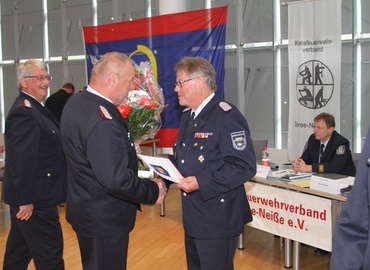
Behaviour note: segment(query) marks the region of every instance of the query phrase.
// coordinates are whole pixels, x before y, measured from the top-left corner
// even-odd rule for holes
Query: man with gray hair
[[[244,184],[256,174],[256,160],[248,124],[245,118],[235,106],[219,98],[215,93],[216,88],[215,71],[211,63],[201,57],[185,57],[176,64],[176,74],[175,91],[178,95],[179,104],[187,107],[182,114],[179,131],[173,150],[172,160],[177,166],[184,178],[177,185],[182,191],[183,220],[185,233],[185,245],[188,270],[234,270],[233,261],[239,234],[243,232],[244,225],[252,220],[251,210],[246,195]]]
[[[67,209],[67,220],[71,224],[77,235],[81,253],[83,269],[121,270],[126,268],[129,234],[134,227],[137,211],[142,203],[148,204],[161,203],[166,193],[165,185],[161,179],[139,179],[138,174],[138,161],[134,143],[124,119],[119,112],[116,106],[121,104],[131,90],[135,77],[133,62],[126,55],[116,52],[111,52],[104,55],[94,66],[91,73],[91,79],[87,88],[80,93],[72,96],[64,107],[61,121],[62,141],[67,160],[68,180]]]
[[[6,164],[3,181],[3,201],[10,205],[11,226],[6,245],[3,268],[7,270],[20,269],[26,269],[32,258],[37,269],[64,270],[63,251],[63,238],[57,208],[58,204],[65,202],[67,185],[67,180],[65,159],[62,147],[58,121],[47,108],[43,105],[43,101],[47,95],[51,77],[44,62],[37,60],[29,60],[24,63],[20,64],[17,71],[18,84],[20,92],[8,113],[5,125]]]

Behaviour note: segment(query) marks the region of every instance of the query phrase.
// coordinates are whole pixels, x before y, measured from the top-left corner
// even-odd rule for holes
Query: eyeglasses
[[[202,76],[198,76],[198,77],[188,79],[180,81],[176,81],[175,83],[175,87],[179,86],[181,88],[185,83],[190,81],[201,77]]]
[[[23,78],[36,78],[38,81],[42,81],[46,79],[50,81],[51,79],[52,81],[52,76],[50,75],[37,75],[33,76],[26,76]]]

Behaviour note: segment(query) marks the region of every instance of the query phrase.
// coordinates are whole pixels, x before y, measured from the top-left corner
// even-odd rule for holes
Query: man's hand
[[[162,204],[163,201],[167,193],[167,189],[165,185],[165,184],[161,178],[158,177],[152,180],[157,183],[159,190],[159,194],[158,199],[156,203],[157,204]]]
[[[187,193],[189,193],[199,189],[198,181],[197,180],[195,176],[189,176],[191,177],[187,177],[180,180],[180,183],[177,183],[177,186],[181,189]]]
[[[34,207],[33,204],[28,204],[30,205],[24,205],[19,207],[20,210],[19,211],[16,215],[16,216],[18,219],[27,221],[32,215]]]
[[[293,165],[293,170],[296,172],[312,172],[312,165],[307,165],[303,159],[298,159],[294,161],[293,162],[292,167]]]

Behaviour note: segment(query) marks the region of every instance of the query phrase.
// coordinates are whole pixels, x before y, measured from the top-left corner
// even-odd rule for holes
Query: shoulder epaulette
[[[100,105],[99,107],[99,111],[101,115],[102,115],[104,119],[112,120],[112,117],[106,108]]]
[[[219,106],[220,106],[222,110],[227,111],[231,110],[232,108],[229,104],[223,101],[222,100],[219,104]]]
[[[29,100],[27,99],[25,99],[24,102],[24,106],[27,108],[31,108],[31,104]]]

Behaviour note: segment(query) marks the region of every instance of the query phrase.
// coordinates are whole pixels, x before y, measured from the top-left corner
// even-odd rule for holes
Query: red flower
[[[149,138],[153,138],[162,125],[160,114],[164,107],[164,99],[162,90],[153,77],[150,62],[141,62],[139,67],[137,66],[135,77],[132,87],[123,103],[117,107],[120,113],[125,120],[130,133],[136,144],[138,144],[142,141]]]
[[[150,109],[154,109],[156,107],[156,103],[148,96],[143,96],[138,102],[138,104],[145,107]]]
[[[132,109],[131,105],[126,103],[122,104],[118,106],[117,107],[119,111],[122,116],[122,117],[126,119],[130,113]]]

